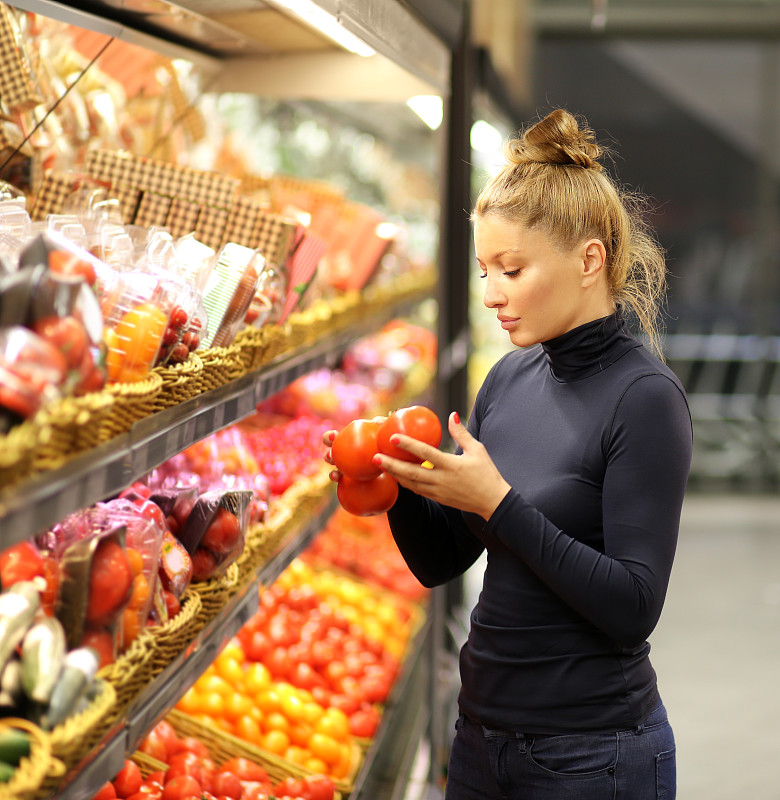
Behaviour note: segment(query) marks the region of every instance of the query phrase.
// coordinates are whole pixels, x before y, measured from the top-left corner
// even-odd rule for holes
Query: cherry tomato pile
[[[301,476],[310,475],[322,466],[322,436],[329,426],[327,422],[312,415],[303,415],[291,420],[265,427],[243,427],[245,437],[262,473],[267,477],[270,493],[277,496],[282,494]]]
[[[275,682],[268,667],[259,662],[250,662],[239,644],[234,642],[227,645],[214,662],[179,701],[177,709],[195,719],[219,728],[253,745],[283,758],[313,773],[324,774],[337,779],[346,777],[352,767],[355,754],[355,744],[350,732],[349,718],[344,712],[334,708],[325,708],[315,700],[313,693],[285,682]]]
[[[103,786],[91,800],[190,800],[265,800],[288,797],[294,800],[332,800],[334,793],[333,780],[323,775],[312,775],[302,779],[290,777],[279,780],[272,779],[262,765],[244,757],[232,757],[217,764],[205,743],[193,736],[180,736],[171,723],[164,719],[156,725],[138,747],[141,752],[165,764],[167,768],[144,777],[138,764],[128,759],[114,779]]]
[[[331,451],[333,463],[342,474],[337,493],[342,507],[355,516],[369,516],[383,513],[390,509],[397,499],[398,490],[396,481],[388,474],[383,472],[374,464],[373,459],[378,452],[406,461],[421,463],[413,454],[395,445],[392,436],[403,434],[436,447],[440,444],[442,434],[441,425],[435,413],[424,406],[416,405],[397,410],[384,419],[357,419],[347,424],[335,437]]]
[[[417,602],[428,596],[428,589],[421,584],[412,573],[400,553],[393,539],[386,516],[373,516],[357,517],[338,507],[323,529],[302,555],[304,560],[328,564],[395,592]]]

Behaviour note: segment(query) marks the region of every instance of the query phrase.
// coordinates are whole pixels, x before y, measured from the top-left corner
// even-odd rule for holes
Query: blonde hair
[[[607,149],[599,145],[587,123],[565,110],[556,109],[505,145],[506,166],[482,188],[475,204],[471,219],[494,213],[532,229],[540,229],[550,236],[555,245],[566,251],[589,237],[601,240],[606,250],[606,273],[609,290],[617,307],[633,311],[653,350],[662,358],[658,320],[660,308],[667,292],[665,253],[642,218],[647,203],[643,197],[623,190],[608,176],[598,159],[607,154]]]

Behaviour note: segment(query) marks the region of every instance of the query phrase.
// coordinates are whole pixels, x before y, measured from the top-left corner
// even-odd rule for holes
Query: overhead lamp
[[[485,153],[489,153],[501,150],[503,142],[503,137],[499,130],[489,123],[484,120],[476,120],[471,127],[470,136],[470,141],[472,149],[478,152]]]
[[[437,130],[441,125],[443,118],[443,105],[441,97],[434,95],[420,95],[411,97],[407,101],[407,106],[432,130]]]
[[[336,17],[326,11],[312,0],[266,0],[273,6],[286,10],[336,43],[347,50],[359,56],[368,57],[375,55],[375,50],[345,28]]]

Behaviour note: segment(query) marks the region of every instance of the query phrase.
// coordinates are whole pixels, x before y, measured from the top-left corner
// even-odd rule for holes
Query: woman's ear
[[[603,276],[606,259],[606,250],[602,241],[594,238],[586,241],[583,246],[582,277],[582,286],[586,287],[590,286]]]

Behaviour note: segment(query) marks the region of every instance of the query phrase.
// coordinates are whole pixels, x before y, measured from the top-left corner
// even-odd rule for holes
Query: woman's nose
[[[503,292],[502,293],[496,284],[496,281],[489,274],[485,279],[485,288],[483,298],[484,305],[488,308],[494,308],[502,306],[505,302],[505,296]]]

